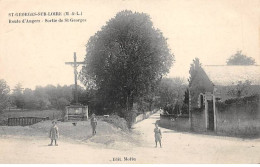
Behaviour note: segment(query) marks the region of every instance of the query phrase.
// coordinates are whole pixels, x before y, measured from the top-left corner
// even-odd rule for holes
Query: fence
[[[38,117],[21,117],[17,118],[8,118],[8,126],[25,126],[34,124],[42,121],[49,120],[49,117],[42,118]]]

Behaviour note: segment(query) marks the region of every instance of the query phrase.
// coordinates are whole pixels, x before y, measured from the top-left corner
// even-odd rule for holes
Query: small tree
[[[240,51],[237,51],[237,53],[233,55],[228,59],[227,60],[227,65],[255,65],[256,62],[255,61],[252,57],[247,57],[246,55],[242,54],[242,53],[241,49]]]

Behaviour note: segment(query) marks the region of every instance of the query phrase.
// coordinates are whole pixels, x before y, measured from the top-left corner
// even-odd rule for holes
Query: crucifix
[[[77,87],[77,76],[78,72],[77,71],[77,67],[81,64],[86,64],[83,62],[77,62],[76,57],[76,52],[74,52],[74,62],[65,62],[66,65],[72,65],[74,68],[74,72],[75,86],[74,99],[76,103],[77,104],[78,104],[78,100]]]

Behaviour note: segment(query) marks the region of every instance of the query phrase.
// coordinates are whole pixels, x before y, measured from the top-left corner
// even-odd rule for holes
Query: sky
[[[26,88],[34,89],[36,85],[45,86],[49,84],[56,85],[67,85],[74,84],[74,77],[73,68],[64,62],[73,61],[73,53],[76,52],[78,61],[83,61],[86,54],[86,45],[89,38],[95,34],[110,19],[114,17],[116,13],[126,9],[135,12],[141,12],[149,14],[154,25],[154,27],[160,29],[168,40],[168,45],[175,57],[175,63],[171,68],[168,77],[182,77],[186,80],[189,75],[189,67],[195,57],[198,57],[203,65],[222,65],[226,64],[226,60],[238,50],[242,50],[242,53],[254,58],[257,64],[260,64],[260,0],[161,0],[157,1],[149,0],[83,0],[47,0],[43,1],[39,0],[0,0],[0,79],[7,81],[8,85],[12,88],[19,82]],[[50,16],[10,17],[8,13],[20,13],[23,12],[82,12],[82,16]],[[50,19],[66,19],[64,18],[86,19],[86,22],[78,23],[79,22],[48,23],[44,22],[45,18]],[[39,23],[9,23],[9,20],[15,20],[18,19],[39,19],[43,21]]]

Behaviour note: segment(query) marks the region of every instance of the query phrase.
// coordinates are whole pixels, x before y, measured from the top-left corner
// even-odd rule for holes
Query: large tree
[[[228,59],[227,60],[227,65],[254,65],[256,63],[255,60],[251,57],[245,56],[247,55],[242,54],[242,51],[237,51],[237,53],[233,55]]]
[[[103,104],[107,104],[107,107],[115,107],[131,109],[134,102],[148,94],[157,86],[163,75],[169,72],[169,69],[174,61],[174,57],[170,52],[165,38],[160,30],[155,29],[149,15],[143,13],[139,13],[126,10],[120,12],[113,18],[109,20],[105,26],[93,36],[88,41],[86,50],[87,52],[85,59],[86,65],[82,68],[81,75],[81,79],[87,84],[94,82],[100,98]]]
[[[0,112],[1,112],[8,106],[9,102],[9,95],[10,89],[5,80],[1,79],[0,80]]]

